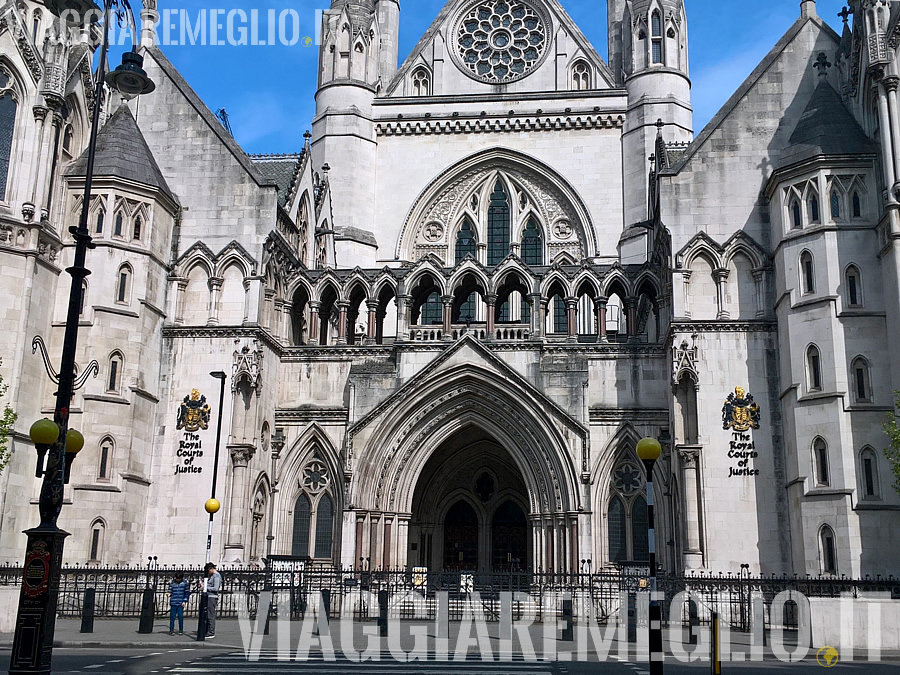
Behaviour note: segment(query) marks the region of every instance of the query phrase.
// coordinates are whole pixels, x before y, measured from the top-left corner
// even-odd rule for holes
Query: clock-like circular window
[[[499,84],[515,81],[524,77],[534,70],[546,56],[548,21],[534,5],[520,0],[479,0],[461,14],[455,32],[456,49],[452,52],[461,68],[469,75],[480,81]]]

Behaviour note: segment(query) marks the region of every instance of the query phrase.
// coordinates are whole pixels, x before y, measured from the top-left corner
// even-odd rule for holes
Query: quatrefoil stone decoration
[[[467,74],[480,81],[491,83],[506,83],[522,79],[540,65],[547,53],[547,21],[536,7],[523,0],[480,0],[462,13],[456,28],[456,49],[453,53],[458,63]]]
[[[327,469],[323,463],[319,460],[312,460],[303,471],[303,484],[305,488],[312,492],[316,492],[320,491],[326,487],[329,479]]]

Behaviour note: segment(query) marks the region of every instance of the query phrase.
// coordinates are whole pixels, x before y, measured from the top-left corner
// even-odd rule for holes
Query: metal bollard
[[[330,623],[331,599],[331,594],[330,589],[321,589],[322,603],[323,607],[324,607],[326,623]]]
[[[561,640],[569,642],[574,641],[574,627],[573,602],[571,598],[567,598],[562,600],[562,614],[563,626],[561,634]]]
[[[380,636],[384,637],[388,635],[388,590],[381,590],[378,592],[379,618]]]
[[[138,632],[140,634],[150,634],[153,632],[154,616],[155,594],[152,588],[145,588],[142,595],[142,599],[140,621]]]
[[[711,635],[711,675],[721,675],[720,621],[718,613],[712,612]]]
[[[629,643],[637,643],[637,618],[636,595],[635,591],[628,591],[627,608],[627,638]]]
[[[689,645],[698,645],[698,630],[700,623],[697,603],[691,598],[688,603],[689,613]]]
[[[82,610],[82,620],[80,633],[93,633],[95,610],[96,589],[90,588],[84,590]]]

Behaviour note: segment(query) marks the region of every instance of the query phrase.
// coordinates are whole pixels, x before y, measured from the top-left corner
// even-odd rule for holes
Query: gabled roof
[[[779,168],[821,155],[844,155],[868,152],[877,153],[877,144],[868,137],[842,101],[840,96],[829,83],[826,78],[822,77],[799,120],[781,157]]]
[[[578,44],[588,58],[598,69],[607,87],[615,89],[615,78],[611,70],[577,25],[567,13],[558,0],[544,0],[547,11],[558,19],[561,25]],[[451,17],[462,4],[462,0],[448,0],[443,7],[436,18],[405,60],[393,78],[384,89],[387,95],[393,93],[415,64],[418,57],[428,46],[443,25],[447,24],[451,21]],[[448,50],[450,45],[448,40]]]
[[[251,155],[250,159],[261,174],[275,182],[278,187],[278,203],[285,208],[303,158],[303,152],[279,155]]]
[[[117,177],[158,189],[174,202],[179,202],[170,189],[155,159],[128,106],[122,104],[98,133],[93,175],[100,177]],[[84,176],[86,172],[88,150],[84,151],[67,170],[68,176]]]
[[[818,16],[803,17],[801,16],[788,30],[735,92],[691,143],[680,160],[671,169],[661,172],[665,175],[677,174],[692,158],[730,115],[745,97],[795,39],[808,22],[813,23],[833,39],[836,48],[840,42],[840,36]]]

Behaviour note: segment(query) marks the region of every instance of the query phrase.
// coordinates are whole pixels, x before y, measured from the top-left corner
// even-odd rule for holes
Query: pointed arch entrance
[[[424,466],[414,491],[410,524],[408,561],[413,564],[441,570],[482,572],[506,570],[517,571],[530,567],[532,539],[526,514],[528,501],[526,484],[514,460],[501,444],[486,431],[473,424],[461,429],[442,444]]]

